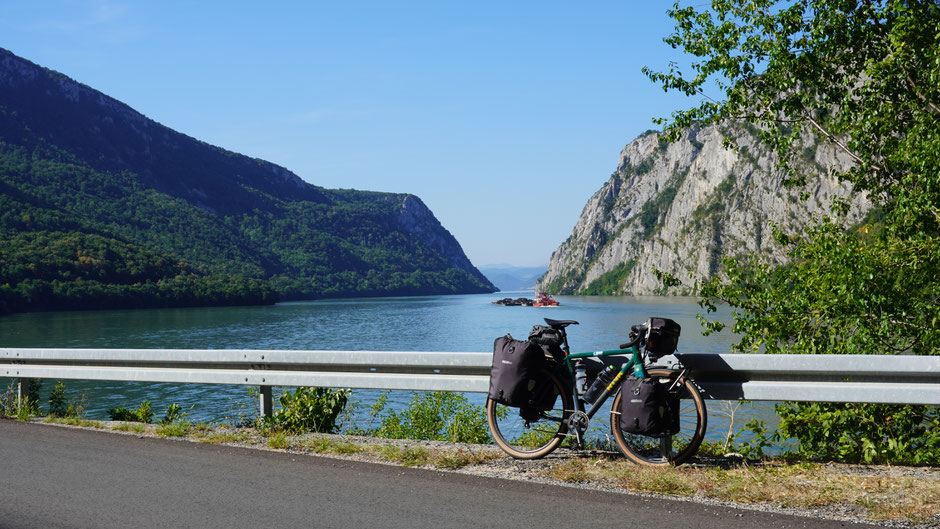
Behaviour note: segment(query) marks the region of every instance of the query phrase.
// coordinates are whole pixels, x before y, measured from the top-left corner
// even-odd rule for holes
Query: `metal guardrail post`
[[[30,378],[19,378],[18,381],[17,406],[22,406],[26,400],[28,396],[30,389]]]
[[[260,404],[260,416],[261,418],[273,416],[273,390],[272,386],[259,386],[260,394],[259,398]]]

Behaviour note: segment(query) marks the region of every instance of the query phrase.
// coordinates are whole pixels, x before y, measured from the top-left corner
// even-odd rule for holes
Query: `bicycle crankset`
[[[586,432],[589,426],[590,420],[589,416],[584,411],[574,411],[569,417],[567,421],[567,426],[569,431],[574,433],[576,437],[576,448],[580,450],[584,448],[584,432]]]

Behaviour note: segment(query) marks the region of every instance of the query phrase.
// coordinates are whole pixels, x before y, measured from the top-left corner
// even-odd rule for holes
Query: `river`
[[[693,298],[560,296],[560,307],[547,308],[495,306],[490,302],[503,297],[532,297],[532,292],[501,292],[497,294],[415,297],[350,299],[281,303],[273,306],[39,313],[18,314],[0,317],[1,347],[343,350],[442,351],[463,352],[491,351],[494,338],[510,333],[521,339],[545,317],[578,320],[580,325],[569,327],[569,341],[573,351],[610,349],[627,340],[630,326],[657,315],[674,319],[683,327],[679,352],[727,353],[735,338],[727,331],[703,338],[696,314],[702,311]],[[88,418],[107,419],[107,409],[120,406],[132,408],[149,399],[159,417],[167,406],[177,402],[196,420],[233,422],[256,414],[256,406],[246,387],[235,386],[79,381],[65,381],[71,400],[84,394]],[[728,403],[709,401],[709,438],[720,438],[728,429]],[[353,395],[356,405],[346,426],[361,423],[381,391],[355,390]],[[753,415],[771,421],[775,415],[767,403],[738,408],[735,421],[738,426]],[[391,409],[400,409],[413,397],[409,392],[393,392],[388,396]],[[55,381],[44,381],[41,394],[44,402]],[[469,394],[471,401],[482,405],[483,395]],[[718,312],[720,320],[730,322],[730,312]],[[1,391],[13,382],[0,377]],[[605,422],[600,413],[593,423],[600,425]]]

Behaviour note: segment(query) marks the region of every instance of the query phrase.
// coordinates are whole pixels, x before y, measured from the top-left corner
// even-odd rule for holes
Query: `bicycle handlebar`
[[[620,345],[619,349],[625,349],[641,344],[646,337],[646,332],[648,328],[646,324],[638,324],[631,327],[631,332],[630,337],[632,341],[628,343]]]
[[[620,344],[619,349],[627,349],[637,345],[642,341],[643,337],[641,336],[637,336],[637,338],[631,342],[624,344]]]

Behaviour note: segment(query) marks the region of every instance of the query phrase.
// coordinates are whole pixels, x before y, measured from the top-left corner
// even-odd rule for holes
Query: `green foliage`
[[[936,3],[852,2],[837,4],[813,0],[794,2],[728,0],[715,2],[708,11],[676,7],[670,13],[676,20],[676,32],[665,40],[696,58],[694,78],[685,78],[676,68],[664,73],[645,70],[655,82],[691,95],[700,92],[707,82],[715,82],[727,98],[722,101],[710,100],[675,117],[668,129],[674,137],[686,126],[702,121],[716,123],[746,115],[763,142],[775,149],[792,183],[798,183],[805,134],[831,144],[856,163],[843,170],[833,167],[834,175],[868,195],[882,213],[880,225],[845,231],[840,216],[846,209],[845,202],[832,203],[833,215],[798,233],[775,233],[775,239],[790,251],[792,265],[781,267],[762,266],[756,256],[725,262],[726,281],[712,280],[702,290],[707,299],[726,301],[737,309],[735,330],[743,336],[739,350],[814,352],[866,352],[908,350],[925,355],[940,352],[940,189],[940,82],[940,36],[933,30],[940,21],[940,7]]]
[[[188,435],[192,432],[193,426],[192,422],[186,419],[183,419],[168,423],[162,423],[157,426],[156,432],[159,437],[182,437]]]
[[[403,210],[421,207],[417,199],[408,195],[344,190],[328,191],[305,183],[282,168],[206,145],[135,115],[128,119],[128,109],[112,113],[95,98],[76,100],[63,96],[61,80],[52,71],[36,69],[36,75],[0,87],[0,232],[0,313],[23,311],[274,303],[278,299],[324,297],[492,292],[493,287],[481,274],[453,267],[451,257],[432,247],[402,220]],[[0,63],[13,64],[20,60],[2,49]]]
[[[635,265],[635,260],[631,260],[617,266],[612,270],[603,274],[588,285],[580,294],[585,295],[622,295],[624,282]]]
[[[17,401],[14,406],[13,415],[18,421],[27,421],[34,417],[39,417],[42,413],[38,401],[27,397]]]
[[[270,417],[261,418],[260,425],[262,431],[275,433],[281,431],[292,433],[318,432],[323,433],[333,433],[338,428],[337,419],[345,408],[351,392],[347,389],[338,389],[303,387],[298,387],[294,393],[285,392],[279,397],[280,408]]]
[[[583,280],[586,267],[576,267],[569,270],[562,275],[543,286],[542,290],[547,293],[556,294],[575,294],[577,288]]]
[[[668,212],[677,193],[678,189],[678,185],[674,185],[665,188],[651,200],[644,203],[639,214],[640,222],[643,228],[642,236],[649,239],[658,225]]]
[[[178,404],[174,403],[167,407],[167,409],[163,418],[159,424],[164,425],[172,423],[177,422],[185,418],[186,414],[183,412],[181,407]]]
[[[108,413],[110,420],[116,421],[139,422],[148,424],[153,423],[154,415],[150,401],[143,401],[139,407],[135,410],[129,410],[123,407],[114,408],[108,409]]]
[[[393,445],[387,445],[382,448],[381,452],[383,457],[387,460],[397,462],[405,466],[421,466],[431,463],[431,455],[429,451],[422,447],[406,447],[400,448]]]
[[[16,384],[12,382],[3,393],[0,393],[0,417],[11,417],[17,420],[26,421],[34,417],[40,416],[42,413],[39,403],[39,390],[41,386],[41,379],[31,379],[29,388],[24,398],[20,399],[18,388]]]
[[[12,382],[0,395],[0,417],[9,417],[15,415],[15,411],[17,399],[17,394],[15,385]]]
[[[183,412],[183,408],[174,402],[167,407],[163,418],[159,421],[156,433],[162,437],[180,437],[188,435],[193,430],[194,426],[187,413]]]
[[[275,449],[286,449],[290,447],[290,442],[287,433],[283,431],[279,431],[272,434],[268,439],[266,443],[268,447]]]
[[[789,186],[800,186],[804,182],[800,169],[810,161],[805,139],[828,143],[853,164],[830,168],[831,174],[869,197],[879,213],[864,226],[845,229],[846,201],[831,203],[832,212],[796,233],[773,232],[774,239],[790,253],[790,265],[766,266],[757,255],[723,261],[724,278],[702,284],[703,306],[711,310],[721,300],[735,308],[734,330],[741,338],[735,349],[740,352],[849,353],[889,353],[940,354],[940,103],[940,6],[935,2],[800,0],[796,2],[717,0],[707,9],[674,7],[669,13],[676,21],[676,31],[664,40],[695,58],[688,78],[673,64],[667,72],[643,71],[666,89],[698,96],[706,86],[717,86],[724,99],[708,98],[696,108],[676,114],[666,130],[675,139],[691,124],[746,120],[763,143],[776,151]],[[793,435],[807,455],[887,462],[932,457],[920,446],[937,444],[924,428],[935,420],[935,413],[914,407],[861,407],[854,404],[784,406],[780,435]],[[907,426],[895,431],[891,425]]]
[[[708,298],[727,301],[739,309],[733,330],[742,337],[734,349],[739,352],[754,352],[762,349],[771,353],[887,353],[911,351],[917,354],[937,354],[940,350],[940,305],[928,302],[930,298],[940,299],[940,284],[934,274],[940,273],[940,247],[932,247],[925,241],[911,242],[870,237],[864,232],[850,232],[824,219],[823,224],[806,229],[814,243],[798,246],[793,252],[793,261],[785,267],[775,267],[733,258],[723,261],[730,281],[711,280],[702,285],[701,294]]]
[[[450,392],[415,393],[408,408],[397,413],[390,410],[383,418],[381,426],[373,432],[375,436],[393,439],[408,439],[431,440],[472,443],[487,443],[489,438],[484,408],[470,404],[464,395]],[[384,403],[373,411],[381,412],[384,405]]]
[[[58,380],[50,394],[48,400],[48,415],[54,417],[60,417],[64,416],[67,407],[66,398],[66,391],[64,382]]]
[[[48,398],[48,416],[56,418],[68,418],[79,419],[84,418],[85,414],[85,404],[84,406],[85,395],[82,395],[80,401],[77,402],[67,399],[66,387],[64,381],[57,381]]]
[[[933,406],[899,406],[867,404],[784,403],[775,408],[782,419],[773,439],[780,441],[792,438],[798,442],[796,450],[801,457],[813,460],[835,460],[871,464],[895,463],[900,464],[931,465],[940,464],[940,408]]]

